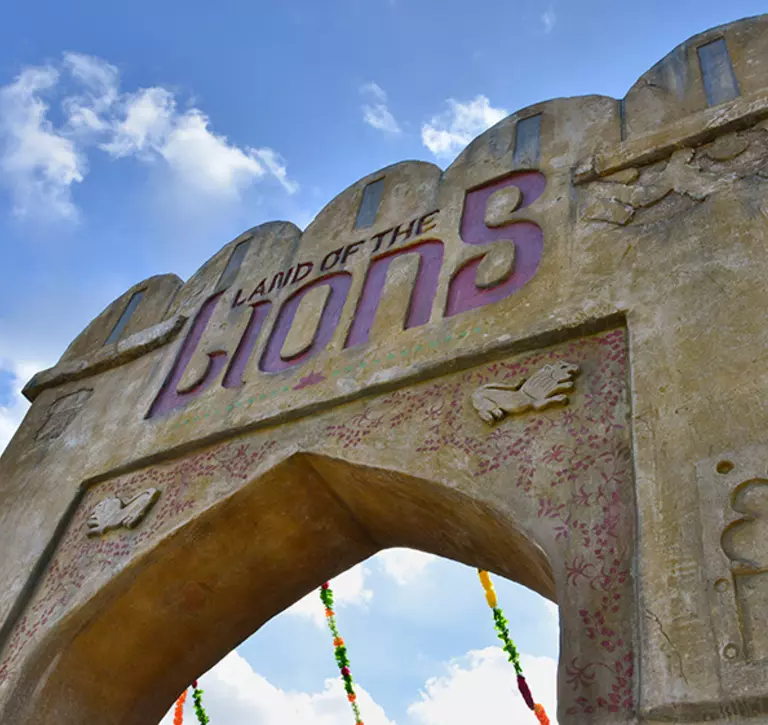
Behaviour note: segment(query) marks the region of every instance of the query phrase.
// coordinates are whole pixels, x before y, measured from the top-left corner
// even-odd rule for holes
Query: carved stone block
[[[487,423],[492,424],[506,416],[525,412],[529,410],[539,410],[559,404],[567,404],[568,398],[564,393],[573,389],[574,385],[572,379],[579,371],[579,365],[566,361],[558,361],[557,363],[543,366],[528,378],[515,385],[499,384],[487,384],[477,389],[472,396],[472,403],[479,416]]]
[[[87,536],[99,536],[111,530],[123,527],[132,529],[140,523],[160,496],[159,490],[151,487],[134,496],[125,504],[120,498],[113,496],[104,499],[93,509],[87,522],[88,529]]]
[[[711,606],[712,625],[722,662],[723,685],[735,694],[763,676],[765,663],[768,658],[768,630],[764,624],[768,615],[768,446],[754,446],[735,452],[727,452],[698,463],[697,470],[701,507],[704,580]]]
[[[36,434],[36,441],[52,440],[59,437],[76,417],[92,394],[92,390],[84,389],[61,397],[51,404],[47,418]]]

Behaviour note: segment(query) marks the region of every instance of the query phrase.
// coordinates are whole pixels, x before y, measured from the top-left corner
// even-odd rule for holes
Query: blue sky
[[[520,2],[509,0],[294,0],[290,2],[154,2],[108,3],[83,0],[5,1],[0,32],[0,450],[27,410],[19,388],[37,369],[53,365],[70,340],[115,297],[144,277],[169,271],[187,277],[225,243],[250,227],[268,220],[289,219],[304,227],[324,204],[351,183],[378,168],[405,159],[426,159],[446,167],[468,141],[509,112],[547,98],[591,93],[622,96],[638,76],[684,39],[709,27],[764,11],[764,3],[748,0],[719,3],[688,0],[619,3],[606,0]],[[474,571],[411,552],[393,552],[353,569],[342,582],[341,624],[351,643],[354,671],[371,697],[369,723],[464,724],[469,716],[508,714],[517,706],[505,688],[508,672],[498,654]],[[311,598],[278,617],[206,679],[215,723],[338,723],[350,714],[326,678],[334,675],[327,633],[317,624],[317,601]],[[506,582],[500,592],[516,613],[515,634],[541,682],[552,682],[558,635],[551,610],[536,596]],[[490,704],[462,713],[463,687],[468,694],[489,691]]]

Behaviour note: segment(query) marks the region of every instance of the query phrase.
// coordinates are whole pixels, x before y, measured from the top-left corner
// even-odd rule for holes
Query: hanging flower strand
[[[194,708],[198,721],[202,725],[207,725],[210,723],[210,719],[205,710],[202,703],[202,695],[203,691],[198,688],[198,681],[195,680],[192,685],[193,689],[193,698]]]
[[[355,718],[355,725],[364,725],[354,689],[354,685],[350,670],[350,665],[345,644],[339,633],[336,623],[333,608],[333,593],[328,582],[325,582],[320,589],[320,597],[325,607],[326,620],[333,636],[334,654],[341,674],[348,700],[351,705]]]
[[[524,676],[520,662],[519,654],[509,634],[508,623],[502,611],[499,607],[495,591],[489,573],[483,570],[478,570],[479,577],[485,592],[486,600],[493,613],[495,629],[499,638],[503,643],[503,648],[506,653],[516,672],[518,689],[527,705],[534,713],[539,721],[540,725],[550,725],[550,721],[542,705],[535,702]]]
[[[184,704],[187,697],[187,689],[185,689],[178,698],[175,704],[173,720],[173,725],[183,725],[183,714]]]

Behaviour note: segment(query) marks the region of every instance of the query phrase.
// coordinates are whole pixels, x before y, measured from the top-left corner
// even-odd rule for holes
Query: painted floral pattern
[[[212,481],[225,479],[234,486],[243,484],[277,444],[271,440],[258,446],[241,442],[229,443],[186,457],[171,464],[159,465],[100,484],[87,495],[63,539],[31,605],[16,625],[0,666],[0,684],[5,680],[22,650],[46,625],[67,610],[81,589],[90,580],[99,580],[103,573],[116,571],[121,564],[129,560],[137,549],[149,543],[162,531],[167,531],[193,508],[200,493],[200,486]],[[86,522],[94,505],[108,496],[118,496],[126,501],[149,486],[161,490],[161,496],[142,524],[134,530],[123,529],[101,537],[86,537]]]
[[[577,614],[582,628],[577,637],[577,654],[563,663],[561,671],[569,697],[564,704],[566,714],[588,717],[594,713],[634,712],[633,596],[630,575],[633,534],[633,491],[628,423],[626,338],[623,330],[613,330],[407,388],[333,411],[321,418],[325,440],[338,454],[374,445],[376,430],[389,429],[426,458],[448,447],[466,460],[470,475],[481,483],[499,476],[511,477],[511,485],[533,502],[533,510],[562,552],[560,604]],[[23,618],[16,625],[0,666],[0,684],[5,680],[24,647],[71,606],[81,589],[114,574],[137,551],[197,512],[207,491],[209,501],[250,481],[269,456],[281,449],[277,440],[256,436],[218,445],[195,454],[102,483],[87,494]],[[520,382],[542,365],[557,360],[577,362],[582,368],[572,405],[503,421],[492,427],[480,423],[467,400],[476,387],[492,382]],[[93,539],[84,535],[85,523],[95,503],[107,496],[120,495],[124,500],[150,486],[160,489],[161,498],[140,527]]]
[[[583,624],[585,638],[596,643],[601,659],[576,657],[566,664],[566,681],[572,688],[574,697],[565,710],[569,714],[592,714],[600,710],[613,713],[634,711],[634,665],[630,569],[632,553],[632,479],[628,421],[626,340],[624,330],[615,330],[524,357],[513,362],[494,363],[430,385],[398,391],[373,402],[344,422],[329,425],[326,432],[345,449],[361,447],[381,428],[406,428],[417,451],[430,454],[447,447],[464,453],[474,476],[480,479],[513,470],[515,487],[535,497],[538,517],[546,521],[565,550],[565,597],[574,602],[589,601],[592,606],[576,609]],[[467,395],[481,385],[493,382],[519,383],[543,365],[557,360],[568,360],[589,368],[576,384],[584,387],[583,400],[578,404],[544,414],[520,416],[523,425],[510,426],[504,421],[481,434],[467,432]],[[610,692],[599,691],[597,669],[610,671]],[[544,487],[536,486],[536,472],[541,467],[552,474]],[[562,435],[548,435],[556,430]]]

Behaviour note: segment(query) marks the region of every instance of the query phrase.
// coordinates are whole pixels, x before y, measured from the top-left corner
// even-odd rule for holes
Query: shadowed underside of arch
[[[448,487],[394,472],[365,467],[322,456],[302,454],[292,456],[204,514],[179,529],[123,571],[39,647],[10,705],[11,722],[59,725],[92,722],[102,725],[142,725],[159,721],[178,692],[266,622],[318,585],[385,547],[411,547],[490,570],[521,583],[554,600],[555,586],[552,569],[542,549],[526,537],[511,518]],[[34,714],[25,709],[34,701]]]

